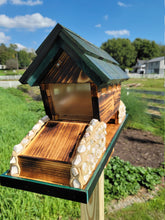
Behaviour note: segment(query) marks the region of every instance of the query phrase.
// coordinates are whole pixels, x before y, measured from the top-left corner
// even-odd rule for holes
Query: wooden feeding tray
[[[75,150],[77,147],[82,136],[85,128],[87,125],[86,123],[62,122],[49,121],[41,130],[34,139],[29,145],[19,156],[19,160],[20,168],[21,172],[19,176],[24,177],[43,180],[49,182],[61,184],[69,186],[70,173],[72,157],[73,159]]]
[[[26,174],[22,174],[18,177],[14,177],[9,175],[9,171],[7,171],[0,176],[0,185],[14,188],[33,192],[47,195],[84,203],[88,203],[88,201],[103,170],[105,166],[108,161],[111,154],[114,146],[118,138],[120,133],[124,126],[127,119],[127,115],[121,124],[115,124],[107,123],[107,131],[106,150],[103,156],[99,161],[96,168],[93,173],[90,179],[86,185],[83,189],[79,189],[71,187],[68,184],[64,185],[58,184],[58,180],[53,183],[50,177],[50,181],[40,180],[42,179],[31,178],[25,177]],[[47,131],[48,128],[52,129],[52,136],[57,126],[61,126],[65,129],[66,124],[64,123],[49,122],[42,129],[26,150],[20,155],[20,158],[24,156],[28,158],[27,155],[28,151],[33,148],[34,144],[39,136],[43,134],[42,140],[46,143],[47,138],[43,136]],[[71,151],[68,150],[64,157],[65,157],[66,161],[70,161],[70,156],[69,155],[72,150],[75,140],[72,141],[67,146],[72,146],[70,149]],[[79,131],[76,131],[75,134],[78,134],[82,132],[86,125],[85,123],[77,123],[76,126]],[[52,155],[52,156],[56,158],[60,158],[61,148],[56,155]],[[75,123],[70,124],[70,129],[74,127]],[[65,141],[61,144],[66,149]],[[35,168],[30,171],[37,173],[37,168],[35,172]],[[40,149],[42,145],[41,141],[38,146]],[[43,152],[42,155],[46,156],[46,152]],[[58,142],[58,137],[54,140]],[[77,135],[78,139],[81,136]],[[52,159],[51,155],[50,155],[48,156]],[[47,167],[44,166],[43,170]],[[37,160],[42,160],[41,158]],[[53,148],[53,143],[52,146]],[[34,153],[35,156],[35,152]]]

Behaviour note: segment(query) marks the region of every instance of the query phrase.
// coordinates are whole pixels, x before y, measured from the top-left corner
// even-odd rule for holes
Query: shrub
[[[159,184],[161,181],[161,176],[163,176],[165,171],[161,168],[152,168],[136,167],[130,164],[130,162],[126,162],[122,160],[121,161],[119,157],[113,157],[105,170],[105,200],[118,199],[125,197],[129,195],[136,194],[142,185],[148,189],[153,189],[155,185]]]

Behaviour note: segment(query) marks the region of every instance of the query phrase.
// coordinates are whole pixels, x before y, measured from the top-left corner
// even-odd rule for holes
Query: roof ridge
[[[67,32],[70,38],[72,37],[72,41],[77,42],[79,45],[80,49],[86,50],[83,52],[87,54],[93,55],[98,58],[102,58],[107,61],[115,64],[119,65],[117,61],[113,58],[104,50],[85,39],[76,33],[67,28],[62,26],[63,25],[60,25],[64,31],[65,35]],[[100,54],[96,54],[94,51],[88,50],[83,46],[82,45],[79,41],[78,43],[77,40],[73,38],[70,34],[75,35],[73,36],[77,37],[84,42],[93,48],[100,52]]]

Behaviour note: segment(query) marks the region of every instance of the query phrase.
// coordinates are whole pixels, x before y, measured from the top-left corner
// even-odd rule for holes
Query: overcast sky
[[[99,0],[28,0],[0,0],[0,43],[4,43],[7,45],[11,43],[17,44],[20,49],[24,47],[37,49],[42,42],[57,23],[59,23],[75,32],[89,41],[98,46],[109,39],[114,38],[129,38],[132,42],[135,38],[139,38],[153,40],[160,44],[165,44],[164,33],[165,28],[164,25],[164,13],[165,9],[163,0]]]

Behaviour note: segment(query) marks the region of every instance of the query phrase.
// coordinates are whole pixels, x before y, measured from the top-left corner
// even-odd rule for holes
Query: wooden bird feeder
[[[39,86],[47,116],[41,119],[21,142],[14,147],[10,164],[10,170],[0,176],[1,185],[30,191],[76,201],[83,203],[87,203],[112,152],[116,141],[123,127],[127,117],[125,113],[125,109],[123,104],[120,100],[121,90],[121,82],[129,78],[120,68],[115,60],[110,55],[59,24],[56,26],[36,51],[37,56],[22,76],[20,82],[24,84],[28,83],[31,86]]]

